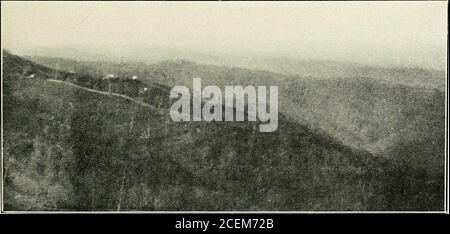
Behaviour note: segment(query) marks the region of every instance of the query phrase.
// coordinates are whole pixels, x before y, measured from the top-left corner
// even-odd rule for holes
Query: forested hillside
[[[323,130],[353,147],[363,148],[373,153],[381,153],[401,138],[417,135],[409,130],[404,130],[420,124],[427,126],[437,123],[435,127],[443,130],[445,94],[442,89],[445,82],[445,77],[432,70],[383,68],[369,67],[365,69],[361,67],[355,71],[345,67],[340,67],[348,72],[340,74],[339,67],[320,66],[312,62],[310,70],[319,71],[323,67],[325,71],[336,68],[335,76],[326,75],[309,77],[286,75],[260,70],[253,70],[236,67],[227,67],[199,64],[184,60],[164,61],[155,64],[133,63],[87,62],[45,57],[30,57],[33,61],[54,68],[97,76],[110,72],[141,76],[143,82],[157,82],[168,86],[183,85],[190,87],[193,77],[201,77],[203,85],[279,85],[281,111],[294,120]],[[421,129],[428,134],[434,135],[433,130]],[[439,138],[440,143],[444,141],[444,134],[440,133]]]
[[[434,173],[410,155],[416,155],[420,161],[422,154],[409,147],[414,141],[400,141],[388,150],[402,157],[384,157],[345,145],[335,137],[298,120],[293,121],[291,113],[281,113],[278,130],[272,133],[259,133],[252,122],[188,122],[180,123],[171,121],[166,109],[169,105],[170,82],[192,79],[195,72],[188,73],[168,61],[164,66],[171,69],[152,69],[153,73],[137,74],[145,79],[133,80],[123,77],[111,80],[111,92],[124,95],[152,106],[148,107],[118,96],[92,92],[68,84],[73,83],[83,87],[107,92],[109,83],[101,78],[101,72],[70,72],[43,67],[4,51],[3,57],[4,183],[5,210],[441,210],[443,201],[443,173]],[[426,147],[438,147],[440,137],[434,144],[420,149],[430,153]],[[47,79],[66,81],[60,83],[48,81]],[[236,77],[246,77],[238,71]],[[277,75],[266,74],[267,79]],[[414,137],[430,141],[434,139]],[[144,87],[149,91],[142,93]]]

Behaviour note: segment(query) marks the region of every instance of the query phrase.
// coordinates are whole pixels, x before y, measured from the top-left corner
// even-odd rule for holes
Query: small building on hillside
[[[109,74],[107,75],[102,79],[111,79],[115,77],[115,75],[113,74]]]

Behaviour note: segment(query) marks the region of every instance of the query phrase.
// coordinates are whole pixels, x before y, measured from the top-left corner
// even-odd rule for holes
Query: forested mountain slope
[[[278,131],[271,133],[259,133],[252,122],[188,122],[180,123],[171,121],[168,114],[116,96],[95,93],[62,83],[50,82],[46,79],[64,80],[89,88],[104,91],[109,90],[107,81],[86,74],[68,73],[47,68],[4,52],[3,60],[4,166],[5,210],[236,210],[441,210],[443,190],[439,174],[432,174],[413,165],[405,165],[403,161],[390,160],[376,156],[364,150],[356,150],[344,145],[334,138],[280,114]],[[151,80],[140,81],[125,79],[112,80],[112,92],[120,93],[162,109],[169,106],[168,87],[156,84]],[[144,95],[139,92],[145,87],[150,90]],[[37,74],[35,79],[29,78],[29,74]]]

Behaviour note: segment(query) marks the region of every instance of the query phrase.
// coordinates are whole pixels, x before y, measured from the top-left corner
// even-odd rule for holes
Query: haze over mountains
[[[222,66],[247,68],[252,69],[270,71],[286,75],[298,76],[303,78],[322,79],[349,77],[371,77],[383,82],[401,84],[409,86],[414,86],[439,89],[443,92],[445,85],[445,70],[426,69],[417,67],[388,67],[368,65],[348,62],[341,62],[329,60],[321,60],[299,59],[286,57],[268,56],[239,56],[227,54],[211,55],[183,48],[175,48],[156,46],[154,47],[146,47],[128,50],[118,50],[117,52],[95,51],[85,49],[63,48],[35,48],[23,50],[18,50],[17,54],[30,57],[54,57],[82,61],[100,61],[118,63],[123,62],[132,62],[136,63],[140,62],[150,64],[166,60],[186,60],[202,64],[206,64]]]

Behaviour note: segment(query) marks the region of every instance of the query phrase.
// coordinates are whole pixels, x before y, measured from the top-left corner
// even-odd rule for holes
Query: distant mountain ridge
[[[348,62],[344,62],[321,60],[311,60],[282,57],[260,56],[211,55],[192,50],[177,48],[171,48],[159,46],[147,47],[125,50],[121,52],[111,52],[107,53],[101,51],[93,52],[87,49],[61,48],[36,48],[25,50],[21,50],[18,54],[25,56],[50,57],[55,57],[80,61],[99,62],[110,62],[119,63],[123,61],[127,62],[151,64],[166,60],[174,60],[181,59],[193,61],[197,63],[231,67],[237,67],[270,71],[286,75],[290,75],[302,77],[312,77],[315,79],[330,79],[340,77],[368,77],[376,79],[382,82],[407,85],[407,86],[437,89],[444,91],[445,87],[445,71],[431,69],[402,67],[388,67],[374,66]]]

